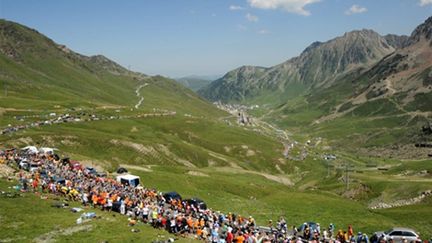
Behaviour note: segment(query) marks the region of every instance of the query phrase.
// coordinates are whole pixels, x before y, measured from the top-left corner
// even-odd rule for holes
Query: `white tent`
[[[38,153],[38,151],[37,147],[33,146],[27,146],[21,149],[24,150],[25,150],[29,152],[34,154]]]
[[[39,152],[47,154],[53,154],[55,149],[53,148],[45,147],[43,147],[39,149]]]

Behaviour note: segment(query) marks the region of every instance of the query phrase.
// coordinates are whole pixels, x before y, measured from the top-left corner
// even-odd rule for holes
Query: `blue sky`
[[[365,28],[372,29],[380,33],[410,34],[414,28],[432,14],[432,0],[140,0],[121,1],[117,0],[78,0],[70,1],[48,0],[0,0],[0,18],[15,21],[36,29],[57,42],[85,55],[103,54],[124,66],[140,72],[176,77],[194,74],[201,75],[219,75],[242,65],[272,66],[297,55],[312,42],[328,40],[351,30]]]

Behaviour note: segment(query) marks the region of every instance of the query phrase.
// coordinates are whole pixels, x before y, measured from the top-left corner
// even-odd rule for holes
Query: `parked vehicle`
[[[117,173],[120,174],[128,173],[128,170],[126,168],[120,167],[117,169]]]
[[[37,163],[30,163],[29,168],[29,172],[34,172],[38,170],[39,168],[39,164]]]
[[[403,242],[403,240],[407,240],[409,242],[421,242],[421,240],[419,236],[414,230],[407,228],[395,227],[397,228],[392,228],[386,231],[375,232],[372,237],[371,242],[373,240],[382,238],[387,241],[391,239],[395,242]]]
[[[61,163],[64,165],[66,165],[70,163],[70,159],[67,157],[62,159],[61,158]]]
[[[307,225],[311,231],[314,231],[318,227],[317,223],[313,222],[307,222],[298,227],[299,232],[300,231],[304,231],[304,230],[306,226]]]
[[[193,198],[184,200],[189,205],[194,206],[194,207],[202,210],[206,210],[207,208],[207,207],[206,203],[202,200],[198,198]]]
[[[66,180],[63,178],[55,178],[55,184],[59,184],[64,186],[65,184],[66,186]]]
[[[82,166],[78,161],[70,160],[69,163],[70,167],[74,170],[82,170],[83,167]]]
[[[104,172],[97,172],[96,175],[98,177],[103,177],[103,178],[107,177],[107,174]]]
[[[137,187],[139,185],[140,181],[140,177],[133,175],[128,174],[126,175],[120,175],[116,177],[117,181],[125,185],[129,185],[135,187]]]
[[[19,168],[22,169],[26,170],[28,171],[30,166],[27,160],[23,160],[19,162]]]
[[[89,166],[85,167],[84,172],[86,172],[88,174],[96,175],[97,172],[96,169],[92,168],[94,167],[87,167]]]
[[[182,200],[182,197],[177,192],[173,191],[174,192],[168,192],[163,194],[163,196],[167,202],[170,202],[172,200]]]

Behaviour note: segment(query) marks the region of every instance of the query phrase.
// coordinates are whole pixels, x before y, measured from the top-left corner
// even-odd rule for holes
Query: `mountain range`
[[[431,34],[432,18],[430,18],[414,30],[411,36],[386,35],[382,36],[372,30],[365,30],[353,31],[325,42],[314,42],[309,46],[298,56],[272,67],[243,66],[229,72],[219,79],[198,91],[200,95],[212,101],[247,103],[255,102],[263,104],[270,103],[279,106],[287,101],[300,95],[315,94],[331,87],[335,90],[343,83],[348,81],[352,82],[373,77],[367,81],[368,90],[362,90],[366,87],[355,87],[354,95],[359,96],[361,92],[367,92],[369,97],[383,97],[384,93],[392,94],[411,91],[407,101],[419,93],[429,93],[428,85],[430,84],[428,71],[432,65],[430,57],[431,48],[430,44]],[[391,76],[386,82],[382,81]],[[354,93],[350,92],[349,97]]]
[[[211,76],[191,75],[189,76],[182,77],[178,78],[175,78],[176,81],[188,88],[194,91],[197,91],[202,88],[206,86],[212,82],[213,81],[219,78],[221,76],[215,76],[217,75]]]
[[[252,115],[295,133],[313,137],[324,137],[332,141],[333,145],[358,153],[358,147],[363,147],[362,153],[374,156],[413,158],[427,155],[424,151],[413,149],[412,145],[419,142],[432,141],[432,137],[425,138],[420,131],[422,126],[429,123],[432,118],[432,16],[415,29],[410,36],[388,35],[383,36],[371,30],[362,30],[352,31],[328,41],[312,43],[298,56],[272,67],[244,66],[229,72],[219,79],[198,91],[200,95],[211,101],[233,104],[242,104],[260,108],[249,111]]]

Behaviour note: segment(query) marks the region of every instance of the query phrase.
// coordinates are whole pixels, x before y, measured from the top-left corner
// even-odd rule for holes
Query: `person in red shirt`
[[[234,236],[231,231],[228,231],[227,235],[225,240],[226,240],[227,243],[233,243],[234,237]]]
[[[167,220],[166,217],[162,217],[161,220],[161,224],[163,228],[167,228],[166,227]]]
[[[38,180],[37,179],[33,179],[32,185],[34,193],[35,191],[36,193],[38,186]]]

